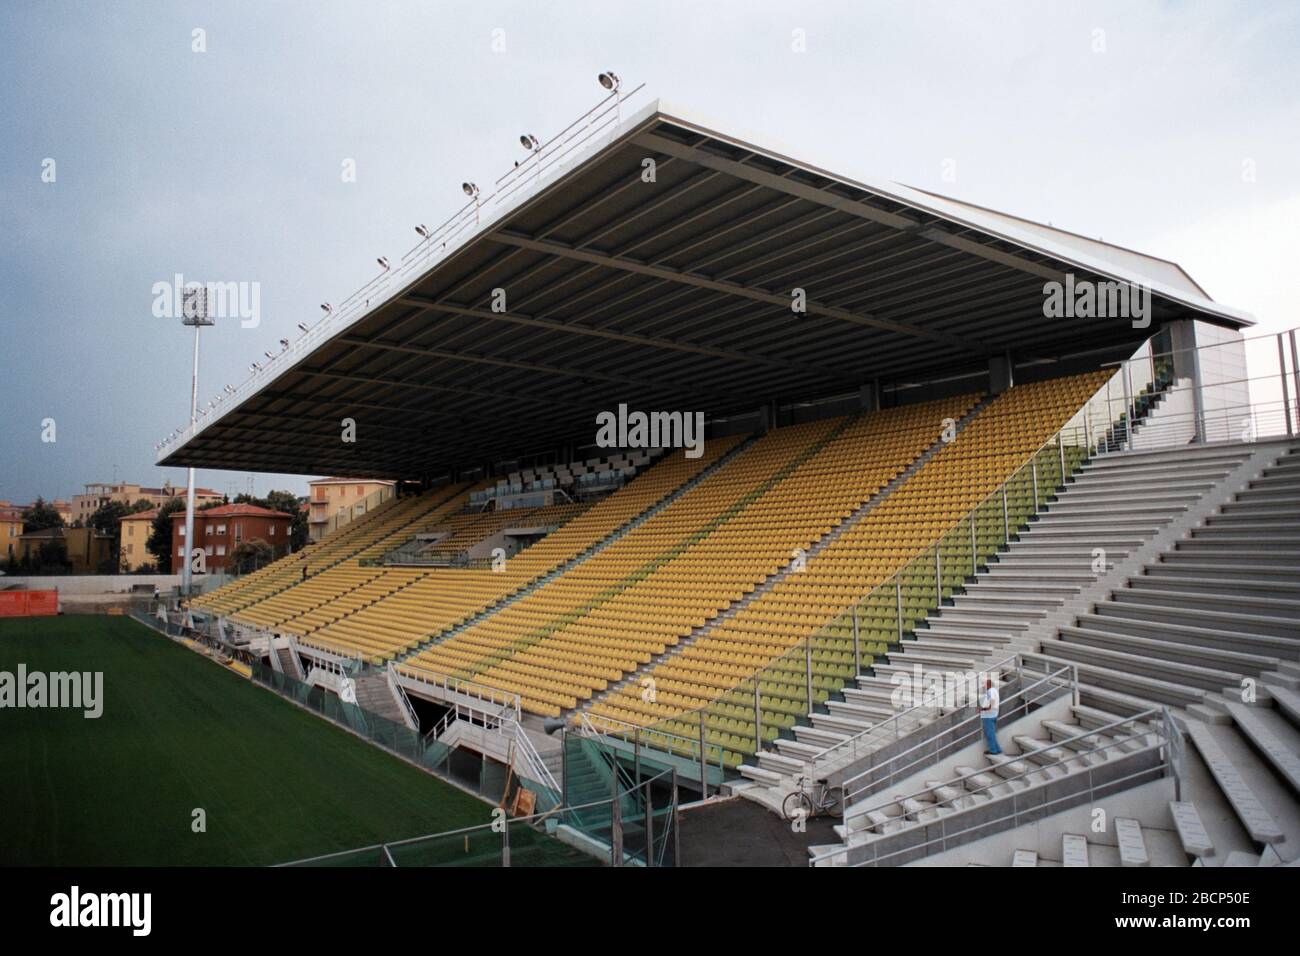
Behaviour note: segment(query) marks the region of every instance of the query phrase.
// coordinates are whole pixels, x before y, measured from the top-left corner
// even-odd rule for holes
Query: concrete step
[[[1128,634],[1120,634],[1096,628],[1065,626],[1059,630],[1058,639],[1065,642],[1112,650],[1129,652],[1153,659],[1193,665],[1200,667],[1225,669],[1233,673],[1257,675],[1274,667],[1277,658],[1226,650],[1210,646],[1182,644],[1170,640],[1138,637]]]
[[[1121,865],[1125,867],[1148,867],[1150,862],[1140,822],[1133,818],[1116,817],[1114,821],[1116,839],[1120,856]]]
[[[1300,692],[1293,688],[1275,683],[1265,677],[1265,684],[1279,712],[1295,727],[1300,727]]]
[[[1117,480],[1111,485],[1070,484],[1050,503],[1049,510],[1058,502],[1102,502],[1163,504],[1169,502],[1184,502],[1197,499],[1216,484],[1227,473],[1221,470],[1214,470],[1212,474],[1172,478],[1157,489],[1146,488],[1135,482]]]
[[[1197,688],[1207,692],[1216,692],[1226,687],[1240,686],[1242,674],[1221,668],[1200,666],[1150,658],[1142,654],[1129,653],[1054,639],[1043,642],[1043,653],[1091,667],[1112,672],[1116,676],[1157,682],[1152,686],[1154,690],[1162,683],[1188,688]],[[1158,702],[1174,704],[1178,701],[1152,697]],[[1200,702],[1199,697],[1189,702]]]
[[[1116,667],[1113,661],[1096,662],[1104,653],[1097,650],[1055,641],[1044,641],[1042,653],[1058,664],[1073,664],[1077,669],[1081,684],[1091,685],[1101,691],[1112,691],[1138,702],[1137,709],[1149,708],[1152,703],[1183,707],[1201,703],[1210,691],[1202,687],[1136,673]]]
[[[806,725],[796,725],[793,729],[796,739],[802,742],[818,746],[825,749],[849,739],[850,735],[842,732],[828,730]]]
[[[1218,785],[1251,838],[1262,844],[1277,842],[1283,839],[1284,835],[1274,818],[1264,807],[1257,796],[1223,748],[1213,727],[1195,720],[1187,720],[1187,733]]]
[[[1231,581],[1209,576],[1201,576],[1193,569],[1176,569],[1157,565],[1146,568],[1144,574],[1129,580],[1128,588],[1132,590],[1142,589],[1159,590],[1182,593],[1215,594],[1269,597],[1300,601],[1300,581],[1288,580],[1284,575],[1278,575],[1270,580],[1235,579]]]
[[[1022,631],[1042,617],[1049,608],[989,608],[978,606],[946,606],[931,614],[929,620],[936,622],[941,621],[948,625],[961,627],[972,632],[989,631],[1000,634]]]
[[[1177,551],[1163,553],[1156,564],[1146,567],[1147,575],[1156,574],[1168,577],[1213,577],[1223,585],[1233,586],[1239,581],[1253,582],[1258,585],[1295,584],[1297,571],[1292,567],[1281,565],[1268,565],[1227,560],[1211,554],[1204,555],[1184,553],[1180,555]],[[1177,560],[1169,561],[1176,556]]]
[[[1264,567],[1276,571],[1280,568],[1294,573],[1300,566],[1300,551],[1280,551],[1246,545],[1222,546],[1203,541],[1179,541],[1177,548],[1160,555],[1160,564],[1173,564],[1180,567],[1204,567],[1210,564],[1237,564],[1241,566]]]
[[[926,635],[926,630],[916,632],[918,636],[913,640],[903,641],[904,654],[910,657],[913,648],[924,652],[937,653],[947,653],[961,655],[974,659],[979,659],[994,653],[998,650],[999,645],[992,643],[985,643],[978,640],[937,638]]]
[[[1083,614],[1078,616],[1075,626],[1091,630],[1163,641],[1178,644],[1228,650],[1274,658],[1279,660],[1297,658],[1300,639],[1282,638],[1265,635],[1236,634],[1213,629],[1183,625],[1163,624],[1158,621],[1124,618],[1114,615]]]
[[[1288,529],[1237,529],[1229,530],[1207,527],[1193,529],[1190,539],[1178,543],[1177,550],[1193,553],[1231,553],[1244,559],[1254,555],[1267,564],[1288,563],[1294,566],[1300,565],[1300,538]]]
[[[1145,587],[1116,589],[1110,596],[1110,601],[1148,606],[1201,607],[1213,611],[1230,611],[1253,615],[1300,619],[1300,598],[1277,598],[1242,593],[1235,587],[1224,586],[1216,590],[1212,588],[1192,593],[1174,590],[1163,590],[1147,582]]]
[[[1098,534],[1080,537],[1076,540],[1052,540],[1046,535],[1040,538],[1030,533],[1023,533],[1009,543],[1006,550],[1001,552],[987,564],[987,568],[1009,567],[1063,571],[1077,570],[1082,564],[1090,565],[1094,547],[1103,547],[1117,554],[1126,554],[1138,547],[1140,543],[1135,539],[1120,540]]]
[[[1090,553],[1086,558],[1081,557],[1072,563],[1059,564],[1052,568],[1047,568],[1033,562],[1011,565],[1001,562],[991,564],[977,576],[974,586],[981,586],[986,583],[1020,587],[1038,584],[1057,588],[1068,586],[1076,590],[1095,581],[1096,575],[1091,572],[1092,557]]]
[[[1198,859],[1214,856],[1214,845],[1194,803],[1183,801],[1174,801],[1169,804],[1171,815],[1183,849],[1188,855]]]
[[[969,585],[961,596],[972,595],[997,595],[1009,598],[1036,598],[1058,604],[1080,593],[1081,587],[1074,584],[1040,582],[1028,583],[1002,582],[981,574],[975,582]],[[1300,594],[1300,585],[1296,589]]]
[[[1069,867],[1089,867],[1088,843],[1085,837],[1077,834],[1063,834],[1062,839],[1062,866]]]
[[[1294,792],[1300,793],[1300,732],[1292,725],[1277,710],[1252,707],[1226,700],[1226,706],[1240,732],[1248,739],[1263,756],[1276,774],[1286,781]]]
[[[782,785],[785,778],[779,773],[756,766],[743,764],[739,768],[739,773],[745,778],[767,786],[774,787]]]
[[[1231,451],[1206,449],[1196,449],[1186,446],[1176,449],[1153,451],[1131,451],[1115,452],[1097,456],[1084,465],[1076,474],[1077,479],[1094,476],[1098,479],[1115,475],[1136,476],[1149,476],[1172,472],[1176,475],[1180,469],[1190,467],[1216,467],[1229,470],[1244,461],[1247,456],[1239,449]]]
[[[1100,531],[1096,527],[1060,528],[1035,524],[1015,537],[1017,545],[1035,548],[1058,548],[1070,544],[1087,544],[1089,548],[1097,546],[1135,548],[1140,546],[1148,535],[1156,529],[1154,525],[1147,527],[1146,534],[1136,533],[1140,530],[1127,525],[1124,530],[1118,532]]]
[[[909,675],[913,674],[915,666],[919,664],[925,671],[965,671],[971,668],[986,655],[967,652],[942,651],[928,648],[914,641],[907,641],[907,651],[900,653],[890,652],[887,663],[882,666],[878,659],[872,668],[883,676],[891,676],[900,670]]]
[[[1099,535],[1130,536],[1137,533],[1150,534],[1171,520],[1175,513],[1167,511],[1147,511],[1117,515],[1114,510],[1103,505],[1097,507],[1094,513],[1064,512],[1048,512],[1034,520],[1020,537],[1038,537],[1049,532],[1085,531]]]
[[[780,755],[806,763],[818,755],[824,748],[805,742],[783,738],[778,738],[775,742],[775,746]]]
[[[998,613],[1009,613],[1014,615],[1033,616],[1059,606],[1068,594],[1077,593],[1077,589],[1068,589],[1065,594],[1035,594],[1031,589],[1022,589],[1021,593],[1012,595],[971,585],[963,593],[953,596],[952,610]]]
[[[1268,635],[1277,637],[1294,636],[1298,633],[1295,620],[1273,615],[1211,610],[1203,607],[1171,606],[1150,606],[1135,602],[1104,602],[1096,606],[1095,613],[1104,617],[1120,617],[1130,620],[1142,620],[1214,629],[1223,632]]]
[[[1290,524],[1262,519],[1257,519],[1252,521],[1209,522],[1193,530],[1188,544],[1201,547],[1227,548],[1248,546],[1253,542],[1264,541],[1269,543],[1271,551],[1300,550],[1300,536]]]
[[[1256,525],[1266,522],[1276,522],[1288,528],[1294,529],[1300,522],[1300,507],[1287,507],[1277,502],[1245,500],[1240,500],[1223,505],[1219,514],[1208,516],[1204,524],[1208,527],[1223,527],[1231,529],[1241,524]]]

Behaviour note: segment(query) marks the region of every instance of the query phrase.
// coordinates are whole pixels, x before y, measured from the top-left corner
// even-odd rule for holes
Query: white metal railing
[[[409,719],[411,727],[418,732],[419,728],[419,719],[412,705],[397,680],[394,664],[390,660],[385,669],[385,677],[391,693],[397,700]]]
[[[900,738],[902,725],[942,706],[931,703],[920,702],[900,711],[845,739],[823,749],[808,760],[809,776],[816,777],[825,776],[828,771],[836,769],[867,755],[877,748],[871,744],[883,735],[892,740]],[[1021,666],[1020,658],[1017,653],[982,668],[982,673],[999,673],[1008,665]]]
[[[395,679],[401,684],[430,695],[432,699],[448,705],[459,703],[485,710],[487,705],[495,707],[499,713],[518,721],[521,715],[521,702],[518,694],[468,680],[454,677],[421,668],[410,668],[398,665],[394,670]]]
[[[330,643],[310,635],[295,636],[300,648],[307,648],[313,656],[339,664],[346,663],[358,668],[364,667],[365,661],[362,651]]]
[[[513,733],[516,752],[522,763],[534,780],[550,789],[558,796],[563,791],[527,734],[522,724],[517,720],[511,720],[509,726]]]
[[[235,407],[319,346],[392,298],[455,249],[458,242],[482,228],[486,209],[492,207],[492,217],[499,217],[527,195],[523,187],[530,183],[538,184],[580,158],[604,134],[617,135],[625,103],[643,90],[644,83],[629,91],[615,90],[558,134],[545,142],[498,180],[494,192],[487,197],[475,196],[405,254],[395,268],[388,268],[364,284],[275,357],[227,393],[217,396],[218,405],[161,442],[156,458],[159,462],[216,420],[221,409]]]
[[[1145,413],[1131,436],[1124,427],[1118,430],[1118,441],[1097,447],[1097,454],[1131,450],[1160,450],[1188,445],[1224,442],[1250,442],[1300,436],[1300,347],[1297,342],[1298,328],[1278,333],[1247,336],[1180,350],[1169,346],[1158,352],[1152,339],[1134,357],[1115,366],[1122,389],[1108,396],[1108,405],[1119,407],[1126,399],[1139,400],[1141,380],[1156,381],[1157,387],[1144,398]]]
[[[843,781],[844,807],[848,807],[855,799],[876,791],[882,785],[889,785],[908,772],[922,767],[938,758],[935,749],[929,746],[934,734],[903,751]],[[1048,671],[1032,683],[1024,684],[1023,660],[1018,654],[1014,661],[1021,676],[1020,686],[999,703],[999,714],[1028,713],[1028,705],[1043,700],[1052,690],[1069,689],[1074,705],[1079,701],[1077,665],[1070,664]],[[945,752],[950,752],[981,738],[983,732],[980,714],[976,711],[950,727],[939,729],[938,735],[954,735],[941,746]]]

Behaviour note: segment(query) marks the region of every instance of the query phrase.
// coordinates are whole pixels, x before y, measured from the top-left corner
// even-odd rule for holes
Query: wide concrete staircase
[[[921,654],[943,659],[942,664],[960,663],[968,667],[1024,646],[1015,639],[1028,635],[1035,624],[1086,589],[1204,496],[1249,456],[1243,449],[1225,448],[1107,456],[1084,464],[1021,534],[945,606],[929,616],[912,641],[902,643],[901,666]],[[895,663],[891,657],[890,666],[876,671],[888,676]]]
[[[1133,714],[1156,705],[1168,707],[1185,741],[1176,764],[1182,796],[1142,815],[1123,808],[1095,854],[1083,834],[1064,832],[1072,852],[1062,850],[1061,863],[1149,865],[1152,844],[1161,843],[1161,861],[1208,866],[1293,865],[1300,861],[1300,446],[1292,442],[1254,453],[1269,461],[1234,495],[1120,585],[1111,588],[1040,644],[1041,654],[1027,657],[1049,666],[1068,664],[1077,669],[1081,703],[1114,714]],[[1182,853],[1169,854],[1169,832],[1176,833]],[[1029,849],[1018,854],[1019,865],[1032,865]]]
[[[409,725],[405,711],[393,693],[385,673],[381,672],[355,678],[356,704],[368,711],[400,725]]]
[[[1018,652],[1038,649],[1031,629],[1068,601],[1076,600],[1112,568],[1180,516],[1250,457],[1248,449],[1228,447],[1110,455],[1085,463],[1010,545],[970,578],[967,585],[894,646],[836,700],[827,701],[825,713],[813,713],[809,726],[795,726],[793,739],[781,739],[740,772],[759,786],[740,791],[774,809],[801,774],[818,777],[851,769],[873,746],[843,746],[853,736],[874,735],[883,744],[914,731],[941,713],[941,707],[897,707],[899,683],[905,679],[919,684],[930,673],[1000,670],[1007,681],[1013,672],[1004,662]]]
[[[1206,718],[1206,698],[1223,690],[1239,697],[1244,682],[1280,681],[1279,663],[1300,661],[1300,449],[1281,448],[1276,460],[1231,500],[1124,584],[1093,603],[1091,608],[1039,645],[1042,655],[1077,665],[1084,699],[1121,714],[1144,708],[1154,702],[1188,710],[1193,717]],[[1267,699],[1267,690],[1259,689],[1258,698]]]

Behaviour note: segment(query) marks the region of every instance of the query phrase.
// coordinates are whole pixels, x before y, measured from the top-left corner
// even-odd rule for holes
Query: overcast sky
[[[0,498],[69,497],[90,481],[184,482],[183,469],[155,469],[153,444],[187,420],[191,337],[175,320],[154,318],[152,286],[179,273],[189,278],[260,283],[261,325],[252,329],[228,321],[204,333],[201,400],[246,377],[249,363],[376,274],[375,256],[398,257],[415,242],[414,224],[440,222],[463,202],[462,179],[490,183],[522,155],[516,138],[527,130],[545,139],[601,98],[595,74],[611,68],[653,96],[787,145],[796,155],[850,176],[906,182],[1174,259],[1217,300],[1255,313],[1263,331],[1297,326],[1300,204],[1300,6],[1294,3],[980,2],[813,3],[603,2],[136,2],[32,3],[8,0],[0,8],[0,315],[4,360],[0,389]],[[244,473],[203,471],[199,482],[232,493],[248,488]],[[306,491],[303,477],[256,476],[253,488]],[[57,441],[42,443],[42,421],[54,418]],[[356,182],[341,181],[347,159],[355,160]],[[207,51],[195,52],[194,30],[202,29]]]

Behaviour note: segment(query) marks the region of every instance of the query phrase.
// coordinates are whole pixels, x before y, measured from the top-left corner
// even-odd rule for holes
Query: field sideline
[[[0,766],[3,770],[4,813],[0,813],[0,865],[258,865],[276,863],[386,841],[491,822],[489,805],[396,759],[126,617],[68,616],[0,620],[0,671],[88,671],[103,671],[103,715],[92,720],[71,709],[0,709]],[[191,832],[193,809],[206,810],[207,833]],[[554,844],[558,857],[568,850]]]

